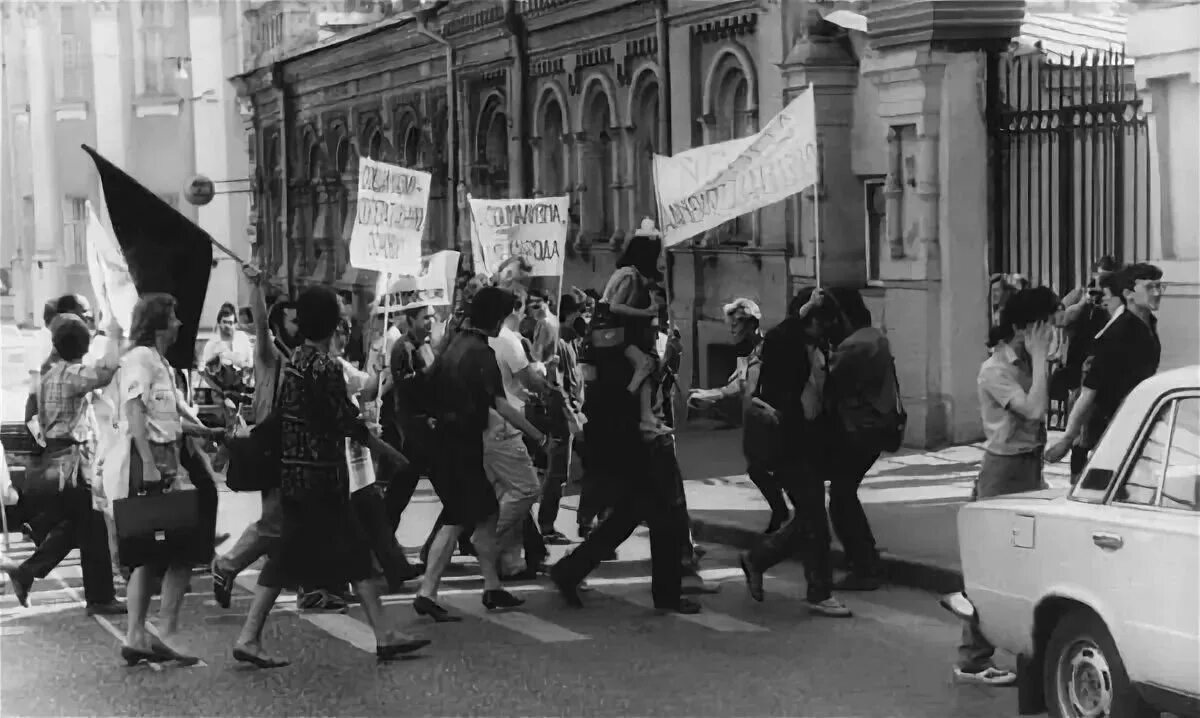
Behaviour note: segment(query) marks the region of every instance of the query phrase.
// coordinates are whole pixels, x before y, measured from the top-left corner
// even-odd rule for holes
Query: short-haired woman
[[[129,465],[130,471],[104,471],[104,486],[110,512],[114,501],[131,495],[131,476],[141,464],[142,488],[150,490],[188,490],[194,488],[179,459],[185,426],[180,411],[181,397],[175,383],[174,372],[164,356],[176,340],[181,323],[176,314],[176,299],[169,294],[151,293],[143,295],[134,307],[131,334],[132,347],[121,358],[118,382],[121,431],[132,438],[132,448],[122,444],[115,449],[129,451],[128,461],[106,457],[105,466]],[[131,573],[128,585],[128,619],[126,639],[120,653],[127,663],[177,661],[188,666],[200,660],[183,654],[170,646],[178,629],[178,622],[192,567],[209,561],[212,550],[211,536],[199,530],[168,535],[161,543],[151,537],[122,543],[120,561]],[[151,635],[146,626],[155,577],[163,573],[158,636]]]
[[[250,610],[233,652],[234,659],[263,669],[287,666],[290,661],[268,655],[262,650],[262,634],[267,616],[284,587],[353,584],[376,636],[378,659],[388,659],[420,649],[430,643],[388,628],[377,586],[371,581],[372,567],[371,546],[352,509],[345,456],[345,438],[351,438],[378,451],[388,451],[387,446],[374,439],[349,396],[341,362],[331,353],[331,344],[342,315],[337,295],[328,287],[316,286],[306,289],[297,300],[298,329],[305,342],[296,349],[285,368],[277,403],[281,416],[281,499],[283,522],[280,541],[259,578]]]

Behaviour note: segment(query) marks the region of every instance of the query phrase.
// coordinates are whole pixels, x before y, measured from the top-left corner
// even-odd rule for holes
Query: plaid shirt
[[[106,385],[111,381],[116,371],[116,366],[106,366],[102,363],[91,365],[55,360],[42,372],[39,396],[39,415],[44,435],[48,439],[65,439],[81,443],[88,442],[92,433],[88,398],[90,392]]]

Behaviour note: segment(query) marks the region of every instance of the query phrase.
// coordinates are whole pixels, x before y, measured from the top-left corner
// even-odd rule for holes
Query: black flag
[[[100,177],[105,211],[139,294],[159,292],[172,294],[177,299],[177,317],[182,322],[177,340],[167,353],[167,360],[178,369],[191,369],[195,363],[197,337],[212,268],[213,254],[212,240],[207,233],[132,177],[86,145],[81,145],[95,163]]]

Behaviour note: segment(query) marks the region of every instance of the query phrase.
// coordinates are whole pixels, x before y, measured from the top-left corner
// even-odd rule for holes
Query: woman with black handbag
[[[180,460],[184,429],[173,370],[164,356],[175,341],[181,324],[175,313],[176,300],[169,294],[149,293],[142,296],[134,307],[131,336],[132,346],[122,357],[118,376],[120,427],[131,443],[117,442],[126,455],[105,457],[106,468],[128,467],[105,472],[105,488],[113,512],[121,564],[132,571],[127,588],[129,612],[126,639],[120,654],[128,664],[175,661],[188,666],[199,661],[169,646],[178,630],[178,622],[192,567],[209,561],[212,551],[211,537],[200,530],[198,497]],[[158,636],[152,635],[146,626],[149,606],[157,576],[163,575]]]

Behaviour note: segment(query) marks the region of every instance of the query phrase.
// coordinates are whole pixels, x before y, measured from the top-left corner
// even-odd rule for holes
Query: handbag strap
[[[900,386],[898,380],[898,374],[895,363],[894,356],[891,359],[891,365],[895,390],[896,410],[897,414],[903,416],[907,414],[902,401]]]

